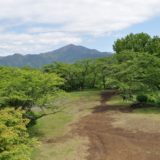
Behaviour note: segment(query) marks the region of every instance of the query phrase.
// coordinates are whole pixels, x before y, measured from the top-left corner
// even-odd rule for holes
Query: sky
[[[97,49],[101,51],[112,51],[112,46],[115,40],[124,36],[130,33],[136,33],[145,32],[153,36],[156,35],[160,35],[160,0],[4,0],[0,0],[0,56],[10,55],[15,53],[28,54],[36,54],[53,50],[68,44],[82,45],[91,48]]]

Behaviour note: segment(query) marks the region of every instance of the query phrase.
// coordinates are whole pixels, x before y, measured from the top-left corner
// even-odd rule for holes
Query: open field
[[[60,105],[59,106],[63,105],[64,110],[55,114],[48,115],[43,117],[38,120],[36,126],[32,127],[30,132],[34,133],[34,136],[37,136],[40,140],[40,144],[37,148],[33,153],[33,160],[76,160],[74,159],[80,160],[85,159],[88,155],[87,151],[89,142],[88,137],[82,137],[77,134],[72,132],[73,126],[74,123],[79,121],[81,117],[85,116],[91,113],[92,109],[92,107],[98,105],[99,103],[99,98],[98,93],[100,92],[95,91],[93,92],[76,92],[66,95],[66,97],[60,100],[57,100],[56,105]]]
[[[159,110],[155,108],[153,109],[141,109],[131,110],[130,107],[131,102],[127,101],[124,101],[112,91],[103,92],[97,91],[85,91],[83,92],[77,92],[69,93],[63,100],[57,101],[57,105],[63,105],[64,109],[63,111],[40,118],[35,126],[31,130],[39,139],[41,143],[33,153],[33,160],[104,160],[135,160],[139,159],[144,160],[160,160],[160,121]],[[148,114],[146,114],[146,110],[148,110]]]

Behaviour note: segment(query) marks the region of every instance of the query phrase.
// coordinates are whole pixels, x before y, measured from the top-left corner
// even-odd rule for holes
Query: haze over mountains
[[[72,63],[79,60],[83,59],[94,58],[99,58],[108,56],[112,53],[108,52],[101,52],[97,50],[93,49],[90,49],[82,46],[78,46],[71,44],[50,52],[32,55],[30,54],[26,55],[16,54],[4,57],[0,57],[0,66],[15,66],[20,67],[27,66],[36,67],[40,67],[47,64],[54,62],[59,62]]]

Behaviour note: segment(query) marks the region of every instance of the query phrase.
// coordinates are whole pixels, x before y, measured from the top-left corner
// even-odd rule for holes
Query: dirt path
[[[112,122],[115,121],[115,116],[119,115],[122,111],[127,112],[125,109],[123,111],[123,106],[118,109],[120,111],[110,111],[112,110],[111,106],[107,105],[106,102],[109,99],[116,93],[113,92],[106,92],[101,95],[102,98],[100,106],[95,107],[93,113],[83,118],[78,122],[77,127],[78,125],[77,132],[80,136],[89,137],[90,142],[89,151],[89,155],[87,159],[88,160],[160,160],[160,133],[155,133],[145,132],[138,130],[128,130],[123,128],[113,127],[113,126]],[[137,125],[138,126],[140,122],[138,122]]]

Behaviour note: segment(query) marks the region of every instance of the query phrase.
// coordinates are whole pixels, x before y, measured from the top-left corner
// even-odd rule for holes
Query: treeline
[[[95,88],[100,89],[115,89],[119,90],[124,99],[130,98],[131,99],[137,97],[137,100],[144,101],[148,100],[149,101],[159,103],[160,77],[160,39],[158,36],[152,37],[144,33],[138,34],[131,34],[121,39],[119,39],[114,43],[113,47],[116,53],[109,57],[95,60],[85,60],[77,62],[73,64],[58,63],[54,63],[43,67],[43,73],[55,73],[66,80],[64,84],[63,89],[69,91],[76,90],[91,89]]]
[[[45,66],[39,70],[26,67],[24,68],[0,67],[0,160],[29,160],[32,149],[35,143],[34,139],[30,137],[27,128],[29,122],[34,116],[31,111],[31,107],[37,106],[41,108],[53,105],[53,100],[62,90],[71,91],[89,89],[117,89],[124,99],[134,99],[140,102],[149,102],[157,104],[160,104],[160,38],[156,36],[152,37],[144,33],[138,34],[131,34],[121,39],[119,39],[114,43],[113,47],[116,53],[109,57],[94,60],[90,59],[77,62],[73,64],[55,63]]]
[[[44,106],[46,101],[50,96],[55,94],[59,89],[59,85],[60,87],[64,82],[64,80],[54,73],[50,74],[46,73],[43,73],[42,71],[29,68],[21,68],[23,69],[18,68],[4,67],[0,67],[0,80],[1,78],[0,85],[0,107],[12,106],[16,108],[20,106],[24,109],[25,109],[29,110],[31,107],[36,105],[40,106]]]
[[[33,106],[44,107],[51,105],[51,103],[60,90],[59,88],[64,82],[64,80],[54,73],[50,74],[44,73],[39,70],[32,69],[28,68],[23,68],[23,69],[7,67],[0,67],[0,160],[29,160],[31,156],[32,149],[36,143],[35,139],[30,137],[27,127],[32,120],[36,117],[32,114],[31,109]]]
[[[54,63],[46,66],[43,68],[43,72],[46,73],[55,73],[57,74],[64,79],[65,79],[65,82],[63,86],[63,89],[67,91],[80,90],[88,89],[93,88],[91,89],[98,88],[106,88],[107,75],[108,75],[110,65],[109,67],[107,64],[109,60],[110,62],[110,58],[105,58],[107,59],[100,59],[96,60],[90,59],[92,60],[87,60],[79,61],[73,64],[58,63]]]
[[[113,46],[113,48],[116,53],[120,53],[124,51],[125,50],[136,52],[146,52],[150,54],[155,55],[159,57],[160,57],[160,38],[159,36],[155,36],[151,37],[151,36],[145,33],[142,33],[138,34],[130,34],[123,38],[117,40]]]

